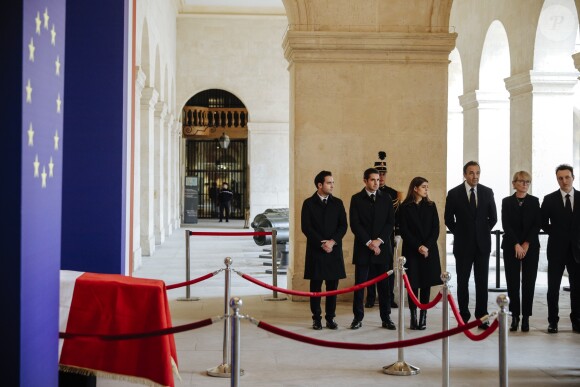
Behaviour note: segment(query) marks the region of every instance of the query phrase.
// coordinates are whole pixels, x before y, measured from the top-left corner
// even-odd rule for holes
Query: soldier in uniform
[[[378,170],[380,179],[379,186],[379,190],[386,193],[391,197],[395,214],[395,226],[391,241],[393,246],[395,246],[394,240],[394,236],[399,234],[398,208],[400,203],[402,202],[402,197],[403,193],[396,190],[386,185],[385,180],[387,172],[386,156],[386,152],[381,151],[378,153],[379,161],[374,162],[374,168]],[[367,288],[367,295],[365,305],[366,308],[373,308],[376,300],[376,286],[373,284]],[[394,294],[394,289],[395,279],[393,275],[388,278],[388,285],[391,296],[391,308],[397,308],[398,306],[395,301]],[[392,262],[389,268],[390,269],[394,268]]]

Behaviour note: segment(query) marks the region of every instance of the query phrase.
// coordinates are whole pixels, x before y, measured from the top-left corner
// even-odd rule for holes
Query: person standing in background
[[[521,332],[529,332],[529,318],[532,314],[533,299],[538,268],[540,245],[538,234],[541,226],[541,216],[539,199],[527,193],[531,183],[531,175],[525,171],[520,171],[513,174],[512,185],[516,192],[502,200],[501,212],[502,216],[502,227],[504,231],[502,244],[505,273],[509,299],[509,309],[512,315],[512,320],[510,331],[517,331],[521,315]],[[520,280],[521,284],[521,304],[520,301]]]
[[[394,248],[395,247],[395,243],[394,239],[395,235],[399,235],[398,209],[402,199],[402,193],[386,185],[387,165],[385,160],[387,155],[383,150],[378,153],[379,161],[374,162],[374,166],[379,172],[379,190],[388,193],[392,200],[395,217],[395,221],[394,232],[391,238],[391,242]],[[367,295],[365,305],[366,308],[370,308],[374,307],[376,296],[376,285],[374,284],[367,287]],[[397,308],[398,306],[395,301],[394,289],[395,281],[394,276],[388,278],[388,286],[391,297],[391,308]],[[393,268],[393,262],[390,263],[389,269]]]
[[[325,281],[326,291],[336,290],[340,279],[346,278],[342,247],[342,240],[347,230],[346,212],[342,200],[332,195],[334,187],[334,180],[330,171],[322,171],[316,175],[314,181],[317,191],[310,197],[304,200],[301,213],[301,229],[307,239],[306,250],[304,279],[310,279],[310,292],[321,292],[322,284]],[[326,327],[333,330],[338,328],[335,318],[336,302],[337,296],[326,296],[325,312]],[[313,330],[322,330],[321,297],[310,297],[310,305],[313,322]]]
[[[225,213],[226,222],[229,222],[229,218],[232,198],[233,198],[233,193],[228,188],[228,183],[224,182],[218,196],[218,199],[220,211],[219,218],[219,222],[222,222]]]
[[[355,264],[355,285],[365,282],[382,274],[389,270],[389,265],[392,261],[393,251],[391,240],[395,221],[392,200],[388,194],[379,190],[379,171],[373,168],[368,168],[363,175],[364,188],[352,196],[349,212],[351,229],[355,237],[353,249],[353,264]],[[387,279],[383,279],[377,283],[380,315],[382,322],[382,327],[391,330],[397,329],[390,317],[391,310]],[[364,288],[354,291],[353,308],[354,318],[349,329],[359,329],[362,325],[362,321],[364,317]]]
[[[437,243],[440,231],[438,211],[434,202],[429,199],[429,182],[424,177],[414,177],[410,183],[406,197],[399,209],[400,232],[403,240],[402,255],[406,258],[407,274],[413,292],[422,304],[427,304],[430,300],[431,286],[441,285],[441,270],[440,257]],[[409,295],[409,307],[411,316],[410,329],[415,330],[426,330],[426,322],[427,310],[421,310],[419,320],[417,322],[417,307]]]
[[[491,249],[491,237],[490,233],[497,221],[497,214],[493,190],[479,183],[480,173],[480,165],[475,161],[468,161],[463,168],[464,182],[448,192],[444,217],[446,226],[454,236],[453,243],[453,252],[456,261],[457,289],[458,304],[461,316],[464,322],[468,322],[471,316],[469,309],[469,283],[472,267],[474,272],[476,299],[475,318],[487,316],[489,260]],[[489,328],[489,322],[483,322],[478,328],[484,330]]]
[[[556,167],[556,176],[560,189],[545,196],[541,206],[542,222],[542,229],[549,234],[547,248],[548,270],[548,290],[547,294],[548,308],[548,333],[557,333],[559,318],[559,295],[561,281],[564,269],[568,271],[570,286],[570,296],[571,310],[570,317],[573,331],[580,334],[580,211],[577,206],[580,202],[580,194],[573,186],[574,179],[573,168],[569,165],[563,164]]]

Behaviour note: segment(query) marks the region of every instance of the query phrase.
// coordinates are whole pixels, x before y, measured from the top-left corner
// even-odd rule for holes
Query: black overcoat
[[[336,280],[346,278],[342,246],[342,240],[348,228],[345,208],[342,200],[331,195],[328,196],[327,205],[323,204],[318,195],[315,193],[303,202],[301,214],[301,229],[307,239],[305,262],[304,279],[325,280]],[[321,246],[323,240],[334,240],[336,244],[331,253],[325,252]]]
[[[353,265],[386,264],[389,268],[392,264],[393,248],[391,242],[391,235],[393,232],[395,221],[392,199],[388,194],[379,190],[376,193],[376,201],[373,203],[365,189],[352,196],[350,205],[349,214],[350,227],[355,237],[353,249]],[[380,246],[381,253],[375,256],[373,251],[368,248],[366,244],[369,240],[380,239],[385,243]]]
[[[418,205],[413,202],[403,203],[399,208],[399,223],[401,236],[403,240],[402,255],[407,259],[407,274],[411,285],[414,289],[431,287],[442,283],[440,276],[441,276],[440,256],[437,242],[440,231],[439,217],[435,203],[422,200]],[[428,257],[426,258],[418,252],[418,248],[422,245],[428,248]]]

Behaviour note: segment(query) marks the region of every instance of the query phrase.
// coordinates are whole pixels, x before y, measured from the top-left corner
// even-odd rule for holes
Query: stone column
[[[389,182],[403,191],[414,176],[424,176],[431,181],[431,194],[442,214],[446,189],[448,57],[455,44],[456,35],[445,32],[386,32],[376,27],[377,32],[317,31],[301,31],[289,29],[283,43],[290,74],[290,198],[291,250],[294,257],[288,275],[288,282],[292,288],[306,289],[308,285],[303,279],[306,240],[300,229],[300,213],[303,200],[314,192],[313,177],[322,169],[332,171],[336,184],[333,192],[349,207],[351,196],[363,188],[363,171],[376,162],[378,151],[385,150],[388,156]],[[343,240],[343,249],[348,274],[343,286],[352,285],[354,267],[348,263],[352,260],[353,235],[349,231]]]
[[[132,254],[133,260],[133,271],[137,270],[142,264],[141,229],[141,145],[141,114],[135,114],[134,144],[133,157],[133,227],[132,231],[133,239],[133,250]],[[135,104],[139,100],[140,105],[143,96],[142,92],[145,86],[146,74],[138,67],[136,71],[135,90]]]
[[[168,116],[167,123],[164,134],[165,140],[164,138],[165,151],[166,155],[163,160],[164,178],[164,195],[165,199],[163,203],[164,215],[163,223],[164,221],[165,234],[168,236],[172,234],[173,230],[171,224],[172,198],[172,186],[171,182],[173,177],[171,173],[171,168],[174,158],[172,150],[172,143],[171,141],[173,128],[175,124],[173,113],[169,113]]]
[[[572,164],[574,136],[573,131],[573,93],[578,77],[578,73],[546,73],[533,71],[515,75],[506,79],[506,87],[510,93],[511,105],[511,168],[514,172],[521,169],[531,172],[533,182],[530,192],[537,196],[541,197],[557,188],[554,171],[557,165],[564,163]],[[564,147],[560,144],[570,144]]]
[[[269,208],[288,208],[289,202],[289,182],[287,177],[289,172],[289,161],[287,157],[281,158],[280,155],[286,155],[289,148],[289,128],[287,123],[262,123],[248,122],[248,165],[254,167],[249,170],[250,193],[249,191],[250,221],[258,214]]]
[[[475,160],[481,165],[482,173],[481,183],[493,189],[495,194],[496,204],[500,208],[502,198],[511,193],[511,179],[509,165],[510,150],[509,105],[508,93],[504,91],[478,91],[465,94],[459,98],[464,111],[464,155],[463,164],[468,161]],[[452,153],[455,151],[450,149],[448,153]],[[458,178],[457,185],[462,181]]]
[[[181,225],[181,209],[180,205],[181,201],[181,183],[182,179],[181,170],[181,164],[182,159],[181,150],[181,122],[178,121],[175,126],[175,129],[173,133],[173,150],[175,154],[175,162],[173,166],[174,173],[175,177],[174,182],[174,228],[179,229]]]
[[[580,90],[577,86],[574,98],[575,102],[574,111],[574,131],[573,129],[574,137],[574,169],[580,171],[580,101]],[[574,62],[575,68],[580,71],[580,52],[572,55]],[[578,9],[579,14],[580,13],[580,9]]]
[[[164,208],[163,204],[165,197],[165,171],[164,167],[165,151],[165,119],[167,112],[167,106],[165,102],[160,100],[155,105],[154,146],[154,226],[155,244],[159,245],[163,243],[165,239]]]
[[[142,255],[149,256],[153,254],[155,250],[154,225],[154,139],[154,111],[159,95],[154,88],[147,87],[142,90],[140,120],[140,127],[136,128],[139,132],[140,142],[140,234]]]

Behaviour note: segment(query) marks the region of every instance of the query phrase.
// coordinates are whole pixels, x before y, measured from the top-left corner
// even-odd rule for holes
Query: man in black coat
[[[350,207],[350,227],[355,237],[353,251],[353,264],[355,264],[355,284],[359,284],[387,272],[392,261],[393,249],[391,243],[391,236],[395,222],[392,200],[388,194],[378,190],[380,178],[379,171],[374,168],[370,168],[364,171],[363,181],[366,186],[358,193],[352,196]],[[395,330],[396,328],[390,317],[391,310],[387,279],[377,282],[380,314],[383,328]],[[353,309],[354,318],[351,324],[350,329],[357,329],[361,327],[364,316],[364,288],[354,292]]]
[[[469,309],[469,279],[473,267],[476,291],[476,298],[475,317],[479,318],[487,315],[489,258],[491,250],[491,238],[490,233],[497,221],[497,214],[493,191],[489,188],[479,184],[480,166],[476,161],[470,161],[464,165],[463,170],[465,181],[448,192],[444,217],[446,226],[454,236],[453,243],[453,251],[456,261],[457,287],[458,304],[462,318],[466,324],[471,316]],[[490,325],[486,322],[479,326],[480,329],[487,329]]]
[[[219,222],[222,222],[223,217],[225,211],[225,216],[226,222],[229,222],[230,208],[233,195],[232,191],[230,191],[228,187],[228,183],[224,182],[220,191],[218,195],[218,199],[220,211],[219,218]]]
[[[564,268],[568,270],[570,286],[571,312],[570,317],[574,333],[580,333],[580,211],[576,205],[580,203],[580,193],[573,188],[574,175],[572,166],[563,164],[557,167],[556,176],[560,189],[545,196],[541,207],[542,221],[542,229],[549,235],[547,248],[548,270],[548,293],[547,291],[549,333],[558,333],[559,291]]]
[[[307,239],[304,278],[310,280],[310,292],[321,292],[323,280],[326,285],[326,291],[337,290],[339,280],[346,277],[342,248],[342,241],[347,229],[346,211],[342,201],[332,195],[334,180],[330,171],[321,171],[314,180],[317,191],[303,202],[301,217],[301,228]],[[335,330],[339,325],[335,322],[336,296],[326,296],[325,313],[326,327]],[[310,301],[313,323],[313,329],[318,330],[322,329],[321,316],[321,297],[311,297]]]
[[[382,151],[378,153],[381,161],[375,162],[374,168],[378,170],[380,179],[379,184],[379,190],[388,194],[392,199],[395,218],[395,225],[394,232],[391,237],[391,242],[394,248],[394,236],[398,234],[398,230],[399,226],[398,221],[398,208],[401,201],[401,193],[393,188],[386,185],[386,180],[387,168],[386,161],[382,161],[386,158],[386,153]],[[367,287],[367,293],[365,305],[366,308],[370,308],[374,307],[376,296],[376,285],[374,284]],[[395,280],[394,276],[388,277],[388,284],[391,300],[391,308],[397,308],[398,306],[395,301],[394,288]],[[388,267],[392,268],[392,264]]]

